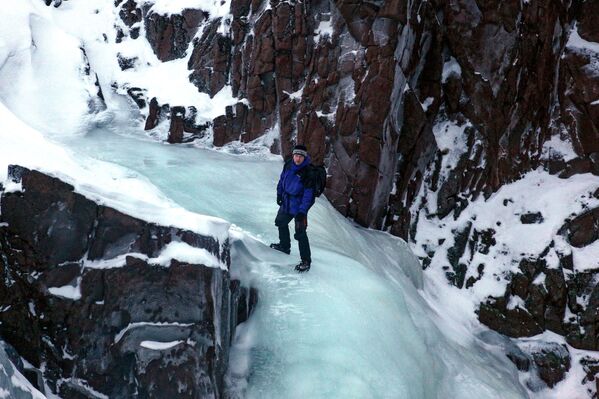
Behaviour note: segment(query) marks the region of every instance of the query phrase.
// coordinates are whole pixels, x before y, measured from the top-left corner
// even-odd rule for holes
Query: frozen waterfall
[[[527,397],[515,368],[498,348],[476,339],[469,330],[445,314],[444,308],[459,307],[459,303],[439,303],[429,298],[453,299],[438,292],[444,287],[423,278],[419,264],[403,241],[388,234],[361,228],[339,215],[324,198],[319,198],[309,214],[309,235],[313,251],[313,267],[308,274],[297,274],[292,267],[300,259],[294,242],[291,257],[268,249],[268,243],[278,240],[273,221],[276,213],[275,188],[282,163],[279,158],[262,154],[237,155],[181,145],[171,146],[144,139],[139,132],[118,133],[102,128],[81,136],[65,136],[60,138],[62,144],[82,156],[113,162],[130,170],[133,178],[148,179],[174,201],[191,211],[223,218],[233,223],[232,272],[246,283],[259,288],[259,304],[250,320],[239,327],[232,352],[228,377],[228,392],[231,397],[266,398],[371,398],[506,398]]]

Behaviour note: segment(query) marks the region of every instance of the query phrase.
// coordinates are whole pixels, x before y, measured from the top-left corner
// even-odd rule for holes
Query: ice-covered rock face
[[[222,392],[230,342],[237,324],[245,320],[256,297],[229,277],[230,258],[228,242],[221,243],[215,238],[172,227],[164,227],[133,218],[106,206],[100,206],[74,191],[72,186],[44,174],[13,166],[9,174],[20,186],[8,187],[1,196],[0,233],[1,270],[4,277],[0,286],[1,334],[41,375],[45,384],[36,386],[43,392],[49,390],[62,397],[85,396],[95,393],[117,398],[129,398],[136,394],[146,397],[219,397]]]

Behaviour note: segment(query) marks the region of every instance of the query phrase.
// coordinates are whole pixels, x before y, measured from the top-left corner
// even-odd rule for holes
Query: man
[[[279,243],[271,244],[270,247],[290,255],[290,236],[288,225],[291,220],[295,219],[295,233],[294,237],[298,242],[301,260],[295,269],[299,272],[305,272],[310,269],[311,261],[311,252],[306,231],[307,227],[307,214],[315,199],[314,189],[307,184],[309,167],[311,161],[307,149],[304,145],[296,145],[292,152],[292,160],[286,162],[277,185],[277,203],[280,207],[274,223],[279,229]]]

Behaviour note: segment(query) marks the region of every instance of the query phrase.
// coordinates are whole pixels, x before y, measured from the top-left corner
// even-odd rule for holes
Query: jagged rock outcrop
[[[521,354],[525,356],[518,358],[514,357],[513,354],[508,355],[521,371],[533,371],[545,385],[550,388],[554,387],[558,382],[562,381],[565,375],[571,369],[571,358],[566,346],[557,344],[542,344],[534,343],[528,343],[520,344]],[[540,387],[530,383],[528,383],[530,389],[534,391],[538,391]]]
[[[180,14],[163,15],[153,12],[150,7],[145,13],[144,17],[146,30],[146,36],[154,52],[159,59],[164,62],[183,57],[186,52],[190,42],[195,35],[201,22],[205,19],[205,15],[202,10],[190,9],[186,9]]]
[[[194,42],[194,49],[188,63],[188,69],[192,71],[189,77],[191,82],[197,87],[199,91],[208,93],[212,97],[222,89],[228,81],[231,53],[231,39],[217,31],[222,22],[222,18],[218,18],[209,22],[205,28],[201,37]]]
[[[172,143],[180,143],[192,141],[198,138],[204,137],[206,131],[209,126],[206,124],[197,124],[196,119],[197,109],[192,106],[188,107],[178,106],[171,107],[167,104],[159,105],[156,98],[152,98],[149,104],[149,109],[148,116],[145,123],[145,130],[150,130],[155,128],[161,123],[168,121],[169,126],[167,142]],[[141,97],[137,97],[138,91],[129,92],[130,97],[133,98],[136,103],[145,105],[145,100]]]
[[[22,190],[2,194],[0,221],[0,272],[3,277],[0,286],[0,335],[36,368],[29,374],[41,377],[53,393],[63,397],[97,397],[98,393],[114,398],[145,397],[220,397],[223,391],[223,378],[227,367],[229,346],[237,324],[247,319],[256,300],[256,293],[240,286],[239,282],[231,280],[228,270],[230,259],[228,242],[180,229],[148,223],[94,202],[75,192],[72,186],[39,172],[19,167],[10,167],[10,177],[22,185]],[[158,259],[164,249],[173,244],[182,245],[200,251],[224,266],[189,264],[172,258]],[[41,390],[47,389],[34,378],[30,381]]]

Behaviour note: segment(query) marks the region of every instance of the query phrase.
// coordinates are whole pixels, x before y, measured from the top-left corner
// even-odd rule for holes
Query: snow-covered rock
[[[232,280],[229,273],[230,257],[228,242],[175,227],[158,225],[134,218],[111,208],[97,204],[75,191],[73,187],[57,179],[33,170],[11,166],[8,180],[21,182],[21,190],[1,193],[0,202],[0,245],[2,273],[5,277],[0,285],[0,333],[42,376],[44,384],[37,387],[41,391],[63,397],[92,392],[109,397],[127,398],[139,393],[149,397],[180,394],[182,387],[189,397],[221,397],[229,347],[237,325],[248,317],[255,295]]]

